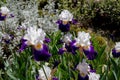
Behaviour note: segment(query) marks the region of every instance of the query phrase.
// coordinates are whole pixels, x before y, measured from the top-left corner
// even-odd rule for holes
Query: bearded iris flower
[[[4,21],[6,18],[9,12],[9,9],[6,7],[1,7],[0,10],[0,21]]]
[[[88,74],[90,70],[89,64],[85,62],[87,61],[85,60],[83,60],[82,63],[79,63],[76,68],[78,71],[79,69],[78,80],[88,80]]]
[[[59,26],[59,30],[61,30],[63,32],[68,32],[70,29],[70,23],[69,22],[73,20],[73,15],[67,10],[63,10],[59,16],[59,20],[56,22]],[[74,19],[74,21],[75,21],[75,20]]]
[[[88,71],[91,71],[89,70],[90,68],[88,63],[86,63],[86,60],[83,60],[81,64],[80,62],[77,66],[77,68],[80,72],[80,74],[83,78],[84,77],[87,75],[88,75]]]
[[[90,34],[83,31],[82,32],[78,32],[78,37],[76,39],[76,45],[78,46],[85,47],[90,46],[91,42],[90,41],[91,37]]]
[[[65,45],[65,49],[66,47],[67,51],[73,53],[71,54],[76,54],[76,50],[79,48],[75,46],[75,42],[77,41],[73,40],[70,42],[70,43]]]
[[[72,40],[72,35],[68,33],[65,35],[64,36],[64,37],[62,41],[63,41],[63,47],[59,49],[59,53],[58,51],[59,54],[63,54],[65,51],[70,52],[73,54],[76,54],[76,50],[79,48],[75,46],[76,41],[74,40]]]
[[[116,42],[115,48],[112,50],[112,53],[113,57],[117,57],[115,58],[120,57],[120,42]]]
[[[86,64],[86,60],[83,60],[82,63],[79,63],[76,68],[78,71],[79,69],[78,80],[99,80],[100,76],[101,75],[97,74],[94,72],[96,70],[92,71],[94,70],[91,70],[91,66],[87,63]]]
[[[48,46],[45,44],[44,43],[45,38],[46,34],[43,30],[39,28],[38,30],[36,27],[30,27],[27,29],[27,33],[24,35],[23,39],[23,43],[21,47],[21,50],[25,50],[23,49],[27,47],[25,46],[32,46],[33,50],[32,48],[33,52],[33,54],[36,61],[41,61],[48,60],[51,55],[49,52]]]
[[[82,32],[78,32],[78,37],[74,40],[76,40],[76,46],[80,47],[80,50],[81,48],[89,60],[91,60],[95,59],[96,55],[97,57],[97,52],[95,51],[93,46],[92,46],[90,41],[91,37],[90,34],[83,31]]]

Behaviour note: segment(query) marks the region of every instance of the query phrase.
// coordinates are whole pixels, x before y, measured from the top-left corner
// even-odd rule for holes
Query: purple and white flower
[[[0,10],[0,21],[4,21],[5,20],[7,16],[10,11],[6,6],[5,7],[1,7]]]
[[[82,77],[86,77],[86,74],[87,76],[90,70],[90,67],[88,63],[86,63],[86,60],[83,60],[82,63],[79,63],[76,68],[78,70],[79,70],[81,78]]]
[[[27,29],[27,33],[24,35],[23,39],[27,40],[26,43],[28,45],[34,45],[36,48],[36,49],[39,48],[38,49],[41,48],[42,48],[43,40],[44,42],[46,34],[41,28],[37,29],[37,27],[30,27]],[[38,47],[40,48],[36,47],[38,44],[41,44],[41,47]]]
[[[83,47],[88,46],[90,46],[91,42],[90,41],[91,37],[90,34],[83,31],[82,32],[78,32],[78,37],[76,39],[76,45],[79,46]]]
[[[68,32],[70,29],[70,23],[69,22],[73,20],[73,15],[67,10],[63,10],[59,16],[59,20],[55,23],[57,23],[59,27],[59,31],[60,30],[63,32]],[[74,21],[75,21],[75,20],[74,19]]]
[[[120,42],[116,42],[115,48],[112,50],[112,53],[113,57],[120,57]]]
[[[65,34],[62,40],[63,42],[63,47],[59,49],[59,53],[58,51],[59,54],[63,54],[65,51],[70,52],[73,54],[76,54],[76,50],[79,48],[75,46],[76,41],[74,40],[72,40],[72,34],[67,33],[66,36]]]
[[[93,46],[92,45],[90,40],[91,38],[90,34],[83,31],[82,32],[78,32],[78,37],[76,39],[76,46],[82,48],[83,51],[89,60],[91,60],[95,59],[96,55],[97,57],[97,52],[95,51]]]
[[[23,43],[21,47],[23,51],[24,46],[25,47],[27,46],[25,45],[30,46],[30,45],[33,46],[33,51],[34,57],[36,61],[41,61],[48,60],[51,55],[49,52],[48,46],[45,44],[44,43],[45,38],[46,34],[43,30],[39,28],[38,30],[37,27],[30,27],[27,29],[27,33],[24,35],[23,39]]]
[[[87,61],[83,59],[82,63],[79,63],[76,68],[78,70],[79,70],[80,73],[78,75],[78,80],[99,80],[100,76],[100,75],[95,73],[95,69],[93,72],[93,70],[89,64],[85,62]]]
[[[63,10],[59,16],[59,19],[62,21],[72,21],[73,17],[73,15],[67,10]]]
[[[5,7],[1,7],[0,10],[0,11],[2,14],[3,15],[7,15],[10,11],[6,6]]]

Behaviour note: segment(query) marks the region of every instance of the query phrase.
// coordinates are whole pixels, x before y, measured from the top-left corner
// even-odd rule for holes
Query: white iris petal
[[[82,32],[78,32],[78,37],[76,38],[76,42],[77,46],[78,44],[83,47],[84,46],[90,46],[91,42],[90,44],[90,39],[91,37],[89,33],[85,33],[83,30]]]
[[[38,30],[37,27],[29,27],[27,30],[27,34],[24,34],[26,35],[22,38],[28,41],[25,43],[28,45],[37,45],[38,43],[43,44],[43,42],[45,38],[46,34],[43,30],[39,28]]]
[[[2,7],[0,8],[1,12],[0,10],[1,13],[6,15],[7,14],[8,14],[10,10],[6,7]]]
[[[43,65],[43,67],[45,71],[45,74],[42,68],[39,70],[39,79],[42,80],[40,79],[44,80],[48,80],[46,78],[47,75],[47,78],[51,78],[51,71],[50,67],[46,66],[48,65]],[[46,77],[45,75],[46,72]]]
[[[87,76],[89,76],[89,80],[99,80],[100,76],[100,75],[95,73],[89,72],[91,73]]]
[[[120,51],[120,42],[116,42],[115,49],[115,50]]]
[[[65,35],[64,34],[63,41],[63,42],[67,43],[71,42],[72,36],[72,34],[68,33]]]
[[[78,71],[79,70],[82,77],[85,77],[88,73],[89,70],[90,72],[89,68],[90,70],[89,66],[90,65],[86,63],[86,60],[83,60],[81,64],[80,62],[77,66]]]
[[[67,10],[63,10],[59,16],[59,19],[63,21],[72,21],[73,17],[73,15]]]

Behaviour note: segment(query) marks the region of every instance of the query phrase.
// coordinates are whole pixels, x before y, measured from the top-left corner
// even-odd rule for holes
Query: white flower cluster
[[[59,16],[59,19],[63,21],[72,21],[73,17],[73,15],[67,10],[63,10]]]
[[[90,44],[90,38],[91,38],[90,34],[83,31],[82,32],[78,32],[78,37],[76,39],[76,45],[84,47],[85,46],[90,46],[91,42]]]

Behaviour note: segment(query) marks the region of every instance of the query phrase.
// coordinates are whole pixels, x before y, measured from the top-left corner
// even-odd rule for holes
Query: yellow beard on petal
[[[33,47],[37,50],[39,50],[43,47],[42,44],[39,43],[37,44]]]
[[[50,76],[48,79],[48,80],[52,80]]]
[[[8,14],[3,14],[0,16],[6,16]]]
[[[69,22],[67,21],[62,21],[63,24],[67,24]]]
[[[85,75],[87,74],[81,73],[79,74],[83,77],[87,76]]]
[[[83,48],[86,50],[90,49],[89,48],[89,46],[84,46]]]

